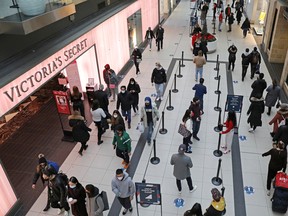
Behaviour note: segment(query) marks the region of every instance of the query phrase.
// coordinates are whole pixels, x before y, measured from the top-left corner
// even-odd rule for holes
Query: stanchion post
[[[172,89],[173,94],[174,93],[177,93],[178,91],[178,89],[176,87],[176,74],[174,74],[174,89]]]
[[[156,141],[157,140],[153,139],[153,143],[154,155],[150,160],[151,163],[155,165],[159,164],[160,162],[160,157],[159,159],[156,155]]]
[[[214,184],[216,186],[218,186],[222,184],[222,180],[219,176],[221,165],[222,159],[220,158],[218,162],[217,174],[215,178],[214,176],[211,181],[213,185]]]
[[[171,90],[169,90],[169,95],[168,99],[169,101],[169,105],[165,108],[169,111],[171,111],[175,108],[171,105]]]
[[[220,133],[219,132],[218,144],[217,149],[213,151],[214,156],[219,157],[221,157],[223,153],[222,152],[220,149],[221,139],[222,134]]]
[[[214,127],[214,131],[217,132],[218,132],[222,131],[223,125],[222,127],[221,120],[221,115],[222,111],[220,107],[218,118],[217,126]]]
[[[217,54],[216,65],[217,66],[213,69],[216,70],[214,71],[219,70],[219,64],[218,66],[219,58],[219,54]]]
[[[182,78],[183,76],[181,73],[181,60],[179,60],[179,65],[178,69],[179,67],[179,72],[177,76],[178,78]]]
[[[216,89],[215,94],[221,94],[221,91],[219,90],[220,86],[221,75],[217,76],[219,77],[218,81],[217,90]]]
[[[159,131],[160,134],[166,134],[168,132],[167,129],[164,128],[164,111],[162,111],[162,120],[161,118],[162,123],[162,127]]]
[[[221,196],[224,197],[225,191],[225,187],[222,187],[221,190]]]
[[[185,67],[184,62],[184,51],[182,51],[182,56],[181,61],[182,59],[181,67]]]
[[[214,108],[215,111],[221,111],[222,110],[220,106],[219,108],[220,98],[220,94],[218,94],[217,102],[217,106],[215,107]]]
[[[216,35],[215,28],[216,30],[215,24],[216,26],[216,21],[217,20],[213,19],[213,33],[211,34]]]

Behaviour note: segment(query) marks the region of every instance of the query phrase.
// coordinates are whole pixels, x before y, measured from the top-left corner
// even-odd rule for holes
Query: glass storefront
[[[127,18],[128,31],[129,45],[130,55],[131,55],[135,46],[140,44],[142,41],[142,21],[141,10],[139,10],[134,13],[134,14]]]

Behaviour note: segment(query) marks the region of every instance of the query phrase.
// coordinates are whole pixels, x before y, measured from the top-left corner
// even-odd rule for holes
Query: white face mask
[[[76,185],[70,185],[68,186],[72,189],[76,187]]]
[[[134,83],[135,82],[131,82],[132,86]]]
[[[118,180],[121,181],[122,181],[123,177],[122,175],[121,177],[117,177]]]
[[[116,114],[112,116],[115,118],[117,118],[119,116]]]
[[[125,92],[125,90],[120,90],[122,91],[120,92],[124,94]]]

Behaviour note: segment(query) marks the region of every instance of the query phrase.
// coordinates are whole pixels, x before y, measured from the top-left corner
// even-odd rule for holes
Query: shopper
[[[193,52],[194,56],[198,56],[199,49],[200,51],[201,49],[201,40],[198,34],[196,37],[196,40],[193,45]]]
[[[231,32],[232,30],[232,24],[234,23],[235,17],[234,19],[234,15],[235,14],[231,13],[228,18],[228,22],[229,30],[226,32]]]
[[[250,49],[246,48],[244,54],[243,52],[241,56],[242,60],[242,81],[244,81],[245,75],[246,77],[248,67],[250,62],[249,55],[249,50]]]
[[[198,53],[198,55],[194,57],[193,62],[193,64],[194,62],[196,67],[195,74],[195,81],[198,82],[198,75],[199,75],[201,79],[203,76],[203,67],[206,63],[206,59],[203,56],[203,54],[201,50],[199,50]]]
[[[79,109],[82,116],[85,118],[84,105],[82,99],[82,94],[79,90],[77,86],[73,86],[72,92],[71,95],[71,101],[73,105],[74,110],[75,109]]]
[[[116,176],[114,177],[113,178],[111,183],[112,189],[120,203],[123,207],[124,209],[122,213],[124,216],[128,211],[131,212],[132,212],[133,208],[132,209],[131,201],[133,198],[135,191],[135,189],[134,184],[132,180],[129,176],[128,173],[122,171],[124,170],[120,169],[117,169],[116,172]]]
[[[204,213],[204,216],[222,216],[226,210],[225,209],[226,205],[224,197],[223,198],[220,192],[217,188],[213,188],[211,191],[212,197],[213,199],[210,206],[206,209],[206,213]]]
[[[114,102],[115,101],[115,97],[118,93],[118,83],[119,81],[116,74],[114,70],[110,69],[109,72],[109,88],[112,95],[112,99],[111,102]]]
[[[236,15],[237,25],[240,25],[241,20],[242,16],[242,12],[240,9],[236,11]],[[247,19],[248,19],[248,18],[247,17]]]
[[[69,124],[72,128],[72,134],[74,141],[79,142],[81,143],[81,147],[79,151],[78,152],[81,156],[83,155],[82,152],[87,149],[88,145],[86,144],[88,141],[90,137],[90,136],[89,132],[93,131],[88,127],[86,125],[84,121],[84,120],[79,118],[79,115],[77,115],[77,111],[74,111],[73,115],[68,117],[69,121]]]
[[[43,179],[48,180],[48,184],[49,188],[48,193],[50,190],[50,197],[51,207],[54,208],[58,208],[58,215],[64,212],[64,216],[69,216],[69,212],[70,208],[68,203],[67,200],[67,184],[63,179],[60,174],[56,174],[50,171],[48,167],[46,167],[43,172]]]
[[[139,100],[139,94],[141,91],[139,84],[136,82],[134,78],[131,78],[127,87],[127,90],[130,94],[132,98],[132,107],[135,115],[138,115],[139,113],[139,106],[138,108]]]
[[[243,38],[246,38],[247,34],[247,33],[250,29],[251,28],[249,19],[247,18],[246,18],[241,27],[241,28],[243,31]]]
[[[166,75],[165,69],[162,66],[159,62],[156,62],[155,65],[156,66],[153,70],[151,77],[151,81],[152,85],[155,84],[156,94],[156,101],[163,100],[164,86],[165,85],[167,80]]]
[[[205,25],[206,23],[206,19],[209,8],[207,2],[204,2],[204,5],[202,7],[200,16],[201,24],[201,25]]]
[[[188,144],[193,144],[193,142],[191,140],[192,134],[190,130],[191,130],[190,127],[191,129],[190,125],[192,113],[191,110],[187,109],[185,112],[184,116],[182,118],[182,122],[181,124],[190,132],[189,136],[187,133],[188,136],[183,136],[183,143],[186,147],[185,153],[192,153],[192,147]]]
[[[277,83],[276,79],[273,79],[272,85],[271,85],[266,89],[267,93],[265,99],[265,106],[269,107],[268,108],[267,116],[268,115],[270,115],[272,107],[274,107],[277,101],[280,101],[280,92],[281,88],[280,87]]]
[[[204,56],[205,56],[205,60],[207,61],[207,54],[208,50],[207,45],[207,41],[204,36],[205,35],[202,35],[200,45],[200,49],[201,49]]]
[[[253,82],[251,86],[252,90],[250,97],[250,98],[252,97],[256,97],[258,98],[263,97],[263,93],[267,86],[267,84],[264,78],[264,74],[262,73],[260,73],[259,76],[259,78]]]
[[[72,176],[69,180],[68,195],[68,202],[70,203],[72,211],[72,214],[75,216],[88,216],[86,208],[86,193],[84,187],[81,185],[76,177]]]
[[[151,143],[151,139],[156,122],[157,121],[159,120],[159,113],[156,104],[152,102],[150,97],[145,97],[144,103],[145,102],[144,106],[141,108],[141,112],[140,116],[141,122],[143,122],[145,128],[148,128],[147,139],[146,139],[149,146]]]
[[[192,36],[196,34],[202,33],[201,32],[202,30],[198,23],[196,23],[196,25],[194,27],[192,34]]]
[[[205,85],[203,84],[204,82],[204,78],[200,78],[199,83],[200,84],[195,84],[193,88],[191,89],[194,90],[195,90],[195,94],[194,97],[198,98],[200,101],[200,109],[203,111],[204,108],[203,107],[204,101],[203,100],[204,94],[207,94],[207,89]]]
[[[139,46],[135,46],[133,51],[132,54],[133,59],[135,67],[136,67],[136,75],[137,77],[139,73],[140,75],[140,72],[139,65],[142,60],[142,54],[139,48],[137,47]]]
[[[229,4],[228,4],[226,8],[225,9],[225,23],[226,23],[228,18],[231,14],[231,8]]]
[[[221,27],[223,22],[223,10],[221,10],[221,11],[218,18],[219,23],[218,27],[218,31],[222,32],[220,31],[222,31]]]
[[[272,125],[273,123],[273,131],[269,133],[272,137],[273,138],[275,134],[276,134],[278,130],[279,124],[282,124],[284,120],[284,125],[285,123],[285,118],[288,118],[288,104],[284,103],[283,102],[280,106],[280,108],[276,113],[274,117],[273,117],[269,123],[269,125]]]
[[[148,30],[146,31],[145,38],[147,41],[149,45],[149,51],[151,51],[152,45],[152,41],[154,37],[155,39],[155,36],[152,30],[151,31],[151,27],[148,27]]]
[[[252,52],[250,54],[250,58],[251,70],[251,74],[250,78],[253,79],[255,74],[258,63],[260,66],[261,62],[261,56],[257,49],[257,47],[254,47]]]
[[[163,43],[164,33],[164,29],[161,24],[160,26],[159,24],[159,26],[156,32],[156,41],[157,47],[158,49],[156,50],[160,51],[160,48],[163,49]]]
[[[130,93],[126,91],[126,86],[121,86],[121,92],[118,94],[117,99],[116,109],[119,110],[119,109],[121,105],[121,112],[123,117],[125,117],[125,120],[128,121],[128,129],[132,128],[131,127],[131,104],[133,103],[133,99]]]
[[[105,128],[103,131],[102,124],[102,119],[105,119],[106,117],[106,115],[103,109],[101,107],[100,109],[99,103],[96,99],[95,101],[94,99],[93,104],[91,109],[92,119],[96,126],[98,131],[98,136],[97,134],[98,139],[97,144],[99,145],[103,143],[103,140],[101,140],[102,135],[105,131]]]
[[[231,150],[233,139],[234,133],[234,129],[237,125],[237,122],[236,115],[235,111],[229,111],[227,117],[226,121],[224,122],[223,126],[226,127],[226,130],[223,130],[219,133],[221,134],[225,134],[225,138],[224,145],[223,145],[220,147],[224,149],[224,154],[226,154],[230,152]]]
[[[285,124],[280,126],[278,129],[278,130],[274,136],[273,139],[274,142],[278,142],[282,141],[284,143],[285,147],[285,150],[288,144],[288,118],[285,118]]]
[[[86,203],[86,205],[88,216],[103,216],[104,204],[103,200],[99,193],[99,189],[93,185],[91,184],[89,184],[85,186],[85,190],[87,194]]]
[[[115,150],[116,147],[116,155],[121,158],[123,159],[122,164],[124,164],[124,169],[126,169],[129,167],[131,152],[131,140],[129,135],[120,124],[116,129],[116,134],[115,132],[114,137],[112,143]]]
[[[109,75],[110,65],[108,64],[107,63],[104,67],[103,73],[103,77],[104,81],[106,84],[106,86],[108,91],[108,95],[110,98],[111,94],[110,85],[110,80]]]
[[[94,92],[93,96],[93,100],[97,100],[99,104],[100,108],[101,108],[105,111],[103,112],[109,113],[108,106],[109,104],[108,95],[104,90],[104,86],[105,85],[101,84],[99,85],[99,89]]]
[[[116,129],[118,125],[121,125],[123,128],[125,132],[125,125],[124,120],[121,115],[119,111],[118,110],[114,110],[112,114],[111,121],[111,131],[112,129],[115,133],[116,131]]]
[[[191,209],[186,211],[184,214],[184,216],[203,216],[202,211],[202,209],[201,204],[197,203],[195,203]]]
[[[179,145],[178,152],[177,154],[173,154],[170,161],[170,164],[174,166],[173,170],[173,174],[176,178],[176,184],[180,195],[182,191],[181,179],[182,180],[186,179],[189,189],[190,192],[194,192],[197,188],[197,187],[195,184],[193,187],[192,180],[190,170],[193,166],[193,164],[191,158],[185,155],[184,152],[186,151],[186,147],[184,144],[180,144],[182,145]]]
[[[251,125],[250,126],[249,132],[254,132],[256,128],[256,127],[260,126],[261,128],[262,124],[262,113],[264,113],[265,108],[264,104],[264,100],[263,97],[251,97],[250,100],[251,103],[247,112],[247,115],[249,115],[247,122]]]
[[[266,189],[267,187],[267,195],[270,196],[270,192],[272,179],[274,179],[277,173],[277,172],[282,170],[284,172],[286,171],[287,161],[287,151],[288,150],[284,149],[284,143],[280,141],[276,146],[276,148],[273,148],[269,150],[269,151],[262,154],[262,157],[266,156],[271,155],[271,156],[268,167],[267,182]]]
[[[196,97],[194,97],[189,108],[192,112],[192,118],[191,116],[192,122],[192,128],[193,134],[192,134],[194,139],[197,139],[195,140],[200,141],[200,139],[197,135],[199,131],[200,127],[201,120],[201,116],[203,113],[200,108],[200,100]]]
[[[236,58],[236,54],[238,50],[236,46],[233,43],[228,49],[229,56],[228,59],[229,63],[228,66],[228,70],[231,71],[231,64],[232,66],[232,71],[234,71]]]

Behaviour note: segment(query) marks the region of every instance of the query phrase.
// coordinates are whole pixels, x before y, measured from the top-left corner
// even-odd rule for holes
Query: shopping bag
[[[143,133],[145,129],[143,122],[142,121],[138,123],[136,130],[137,130],[141,133]]]
[[[278,172],[276,175],[275,180],[275,187],[279,187],[283,188],[288,189],[288,175],[286,173],[282,172]]]
[[[191,135],[191,132],[184,126],[186,125],[180,124],[179,126],[178,133],[180,134],[185,138]]]

